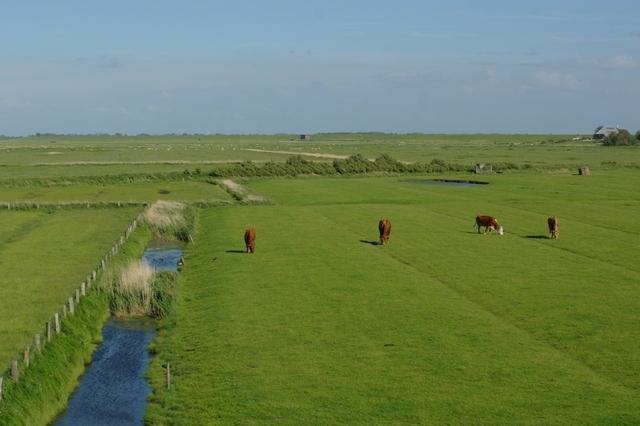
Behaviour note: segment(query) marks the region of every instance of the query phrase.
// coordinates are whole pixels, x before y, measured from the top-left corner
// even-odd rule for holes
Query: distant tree
[[[633,145],[640,142],[632,136],[628,130],[624,129],[620,129],[619,131],[611,134],[605,138],[603,140],[604,145],[612,146]]]
[[[640,143],[640,130],[638,130],[635,135],[635,138],[637,142],[635,143]]]

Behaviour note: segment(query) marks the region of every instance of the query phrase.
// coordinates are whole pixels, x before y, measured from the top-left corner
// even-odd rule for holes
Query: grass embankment
[[[6,388],[0,406],[0,425],[20,425],[49,424],[66,405],[68,397],[74,389],[80,376],[83,372],[101,338],[101,329],[109,314],[110,298],[107,293],[96,290],[104,279],[120,269],[130,261],[140,257],[149,239],[149,231],[140,226],[127,240],[118,254],[107,267],[106,271],[100,275],[94,286],[80,302],[75,313],[62,320],[60,334],[54,334],[51,342],[45,343],[41,354],[36,354],[32,347],[30,366],[22,371],[18,383],[9,382],[5,375]]]
[[[156,424],[250,423],[306,424],[311,423],[452,423],[637,424],[640,420],[640,359],[637,352],[640,270],[635,261],[640,227],[634,219],[640,213],[639,174],[629,169],[590,176],[525,174],[489,177],[490,185],[474,187],[442,187],[400,182],[398,178],[363,179],[260,180],[249,186],[282,206],[239,206],[202,210],[193,245],[187,251],[174,315],[159,336],[151,371],[154,392],[146,420]],[[505,236],[482,236],[473,231],[473,219],[476,213],[496,214],[506,228]],[[377,239],[377,220],[385,215],[394,223],[389,247],[371,244]],[[243,255],[242,231],[250,224],[258,230],[256,255]],[[546,216],[557,213],[561,219],[560,240],[546,240]],[[165,389],[163,363],[170,361],[174,375],[171,390]]]
[[[111,313],[120,317],[136,316],[147,316],[157,319],[161,319],[168,315],[171,310],[176,289],[177,273],[169,271],[156,272],[148,263],[136,258],[106,274],[99,286],[102,291],[109,295]],[[154,240],[176,240],[184,242],[190,242],[193,223],[193,210],[183,203],[159,201],[146,208],[141,217],[142,222]]]

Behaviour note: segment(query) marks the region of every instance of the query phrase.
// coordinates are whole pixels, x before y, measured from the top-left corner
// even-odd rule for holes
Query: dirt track
[[[257,152],[290,155],[298,155],[314,157],[318,158],[339,159],[345,159],[349,157],[346,155],[331,154],[321,153],[299,152],[295,151],[284,151],[270,150],[256,149],[246,148],[241,150],[246,151]]]

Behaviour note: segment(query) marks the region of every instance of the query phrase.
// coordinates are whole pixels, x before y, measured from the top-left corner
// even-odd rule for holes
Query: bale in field
[[[590,175],[590,171],[589,167],[585,166],[581,167],[579,167],[578,172],[579,175],[582,176],[588,176]]]
[[[244,239],[247,253],[251,253],[251,254],[255,252],[255,247],[256,233],[255,228],[251,227],[245,231],[244,235]]]
[[[383,245],[389,242],[389,240],[391,229],[391,222],[386,218],[382,218],[379,222],[378,226],[380,238],[380,245]]]
[[[559,218],[556,216],[552,216],[547,219],[547,220],[549,231],[549,238],[552,239],[557,239],[559,236]]]
[[[477,228],[479,233],[481,232],[480,228],[485,226],[484,234],[495,230],[501,235],[503,235],[504,231],[503,227],[499,223],[496,218],[491,216],[485,215],[477,215],[475,219],[475,225]]]

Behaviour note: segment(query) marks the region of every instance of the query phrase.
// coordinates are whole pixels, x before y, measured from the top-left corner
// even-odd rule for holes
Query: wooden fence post
[[[36,334],[34,338],[34,343],[37,354],[41,352],[41,338],[40,334]]]
[[[74,314],[74,304],[73,297],[68,298],[69,310],[70,315]]]
[[[167,389],[170,389],[171,383],[171,366],[169,362],[167,362],[166,367],[166,375]]]
[[[65,303],[62,307],[62,317],[63,319],[67,317],[67,307]]]
[[[94,269],[92,272],[92,280],[95,280],[97,275],[96,271]]]
[[[4,377],[2,376],[0,376],[0,401],[2,400],[3,388],[3,383]]]
[[[28,368],[30,363],[30,348],[28,345],[24,352],[23,359],[23,363],[25,368]]]
[[[61,329],[60,328],[60,320],[59,313],[56,312],[54,315],[54,320],[55,330],[56,334],[59,334]]]
[[[13,360],[11,366],[11,377],[14,382],[17,382],[19,378],[19,373],[18,362],[17,360]]]
[[[75,299],[76,305],[78,305],[80,300],[80,291],[81,290],[77,289],[75,291]]]
[[[85,282],[83,282],[81,283],[80,292],[81,296],[83,296],[83,298],[86,294],[86,286]]]
[[[45,330],[46,336],[46,341],[49,342],[51,341],[51,325],[50,321],[47,321],[46,324],[46,332]]]

